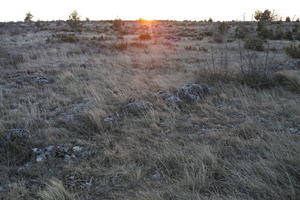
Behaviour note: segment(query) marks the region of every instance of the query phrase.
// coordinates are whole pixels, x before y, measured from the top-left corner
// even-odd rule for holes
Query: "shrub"
[[[219,33],[215,33],[213,36],[214,41],[217,43],[223,43],[224,42],[223,37],[223,35]]]
[[[240,25],[237,27],[236,26],[235,33],[235,37],[240,39],[244,39],[246,36],[248,31],[249,31],[246,26]]]
[[[295,40],[299,40],[300,42],[300,32],[299,32],[295,34]]]
[[[116,31],[122,32],[120,31],[122,31],[123,21],[120,19],[117,19],[113,20],[112,24],[112,28]]]
[[[275,18],[276,17],[274,13],[273,13],[267,9],[268,10],[263,11],[265,12],[259,11],[259,10],[255,12],[254,17],[256,20],[261,22],[264,21],[273,21]]]
[[[29,12],[27,13],[26,14],[24,20],[26,22],[31,22],[33,17],[33,15]]]
[[[213,32],[211,31],[204,31],[204,32],[200,34],[203,34],[205,36],[212,36],[213,34]]]
[[[287,16],[285,21],[287,22],[291,22],[291,20],[289,16]]]
[[[46,188],[38,193],[39,197],[43,200],[74,200],[74,198],[64,187],[61,181],[60,181],[56,179],[52,179],[49,184],[46,185]]]
[[[291,45],[285,48],[285,50],[287,54],[288,55],[293,58],[300,58],[300,43],[298,46],[294,44],[291,44]]]
[[[244,45],[245,49],[248,49],[258,51],[263,51],[264,49],[264,41],[258,38],[251,38],[246,40]]]
[[[67,22],[69,24],[73,31],[80,31],[81,28],[80,17],[77,11],[76,10],[72,12],[69,16],[69,18]]]
[[[142,40],[151,40],[152,37],[151,36],[149,33],[143,33],[139,35],[139,39]]]
[[[293,33],[291,31],[287,31],[284,35],[284,39],[289,40],[293,40]]]
[[[278,25],[273,33],[273,37],[271,39],[277,40],[281,40],[284,36],[284,33],[279,25]]]
[[[272,30],[268,30],[266,27],[264,22],[258,22],[257,31],[258,38],[259,37],[264,39],[271,38],[273,37],[273,32]]]
[[[229,24],[225,22],[222,22],[218,24],[218,28],[217,26],[219,32],[223,34],[227,32],[229,30],[230,26]]]
[[[120,42],[113,44],[113,47],[112,45],[113,49],[123,51],[127,49],[128,47],[128,43],[126,42]]]
[[[76,34],[57,34],[52,36],[54,37],[61,41],[61,42],[74,43],[78,42],[80,40],[74,35]]]
[[[296,92],[300,92],[300,72],[295,70],[283,70],[285,71],[280,71],[275,73],[272,78],[273,78],[274,83],[276,83],[285,87],[292,91]]]

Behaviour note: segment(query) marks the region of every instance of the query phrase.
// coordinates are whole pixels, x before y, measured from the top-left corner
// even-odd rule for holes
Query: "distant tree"
[[[296,22],[300,22],[300,19],[298,17],[296,21]]]
[[[114,20],[113,20],[112,24],[112,28],[117,31],[119,32],[123,32],[122,31],[123,22],[122,19],[118,18]]]
[[[259,11],[259,10],[255,12],[254,17],[257,21],[268,22],[266,21],[271,21],[275,20],[276,16],[276,15],[269,10],[268,9],[264,11],[265,12]]]
[[[29,12],[27,13],[26,14],[24,20],[26,22],[31,22],[33,17],[33,15]]]
[[[210,17],[208,20],[209,23],[212,23],[213,21],[214,20]]]
[[[80,21],[80,17],[77,11],[75,9],[69,16],[68,23],[73,30],[74,31],[80,31],[81,25]]]
[[[291,22],[291,20],[289,16],[287,16],[285,21],[287,22]]]
[[[90,20],[87,16],[86,18],[86,22],[90,22]]]

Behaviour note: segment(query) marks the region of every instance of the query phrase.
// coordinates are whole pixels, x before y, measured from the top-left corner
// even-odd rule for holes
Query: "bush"
[[[244,45],[245,49],[248,49],[258,51],[263,51],[264,49],[264,41],[258,38],[251,38],[246,40]]]
[[[113,20],[112,24],[112,28],[116,31],[122,32],[120,31],[122,31],[123,21],[120,19],[117,19]]]
[[[52,179],[49,184],[47,184],[45,189],[44,190],[39,192],[38,195],[42,200],[74,200],[74,198],[64,187],[61,181],[60,181],[56,179]]]
[[[240,39],[244,39],[246,36],[248,32],[249,31],[247,27],[242,25],[238,25],[240,26],[236,27],[235,32],[235,37]]]
[[[257,31],[258,38],[259,37],[264,39],[271,38],[273,37],[273,32],[272,30],[268,30],[263,22],[258,22]]]
[[[211,31],[205,31],[201,33],[201,35],[206,36],[212,36],[213,34],[213,32]]]
[[[274,83],[285,87],[292,91],[296,92],[300,92],[300,71],[292,70],[283,70],[285,71],[280,71],[275,73],[272,78],[273,78]]]
[[[256,11],[254,15],[254,17],[256,20],[261,22],[262,21],[273,21],[275,18],[276,17],[274,13],[273,13],[269,10],[268,9],[263,12],[261,11]]]
[[[218,28],[217,26],[219,32],[223,34],[227,32],[229,30],[230,26],[229,24],[225,22],[222,22],[218,24]]]
[[[287,55],[288,55],[293,58],[300,58],[300,43],[298,46],[294,44],[291,44],[291,45],[285,48]]]
[[[293,33],[291,31],[287,31],[284,35],[284,39],[289,40],[293,40]]]
[[[119,42],[114,44],[113,45],[113,49],[117,50],[122,51],[126,50],[128,47],[128,43],[126,42]]]
[[[151,40],[152,37],[151,36],[149,33],[143,33],[139,35],[139,39],[142,40]]]
[[[219,33],[215,33],[213,36],[214,41],[217,43],[223,43],[224,42],[223,35]]]
[[[31,22],[33,17],[33,15],[29,12],[27,13],[26,14],[26,15],[24,19],[25,22]]]
[[[71,43],[75,43],[79,41],[79,39],[74,35],[76,34],[57,34],[55,35],[52,36],[56,38],[60,41],[63,42]]]
[[[281,40],[284,36],[284,32],[282,30],[280,26],[276,26],[276,28],[274,32],[273,33],[273,37],[271,39],[277,40]]]
[[[80,31],[81,28],[80,17],[76,10],[72,12],[69,16],[69,18],[67,22],[69,24],[73,31]]]

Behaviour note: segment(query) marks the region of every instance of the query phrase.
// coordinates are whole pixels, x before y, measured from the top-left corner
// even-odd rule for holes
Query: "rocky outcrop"
[[[187,84],[189,85],[185,85],[176,91],[175,94],[172,95],[166,98],[167,101],[175,103],[181,103],[192,104],[200,102],[206,96],[211,92],[211,88],[206,85],[194,84]]]

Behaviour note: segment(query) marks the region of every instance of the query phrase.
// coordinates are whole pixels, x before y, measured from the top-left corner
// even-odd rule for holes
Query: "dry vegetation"
[[[293,39],[262,38],[257,32],[257,22],[233,22],[221,23],[157,21],[151,23],[146,21],[128,22],[116,21],[84,22],[75,28],[66,22],[6,23],[0,25],[0,199],[84,200],[105,199],[169,200],[182,199],[252,199],[286,199],[295,200],[300,198],[300,74],[300,61],[290,54],[297,54],[299,42],[296,37],[300,30],[292,31],[297,22],[269,23],[266,27],[273,30],[280,26],[284,34],[291,29]],[[176,102],[175,92],[185,84],[199,84],[203,86],[198,103]]]

